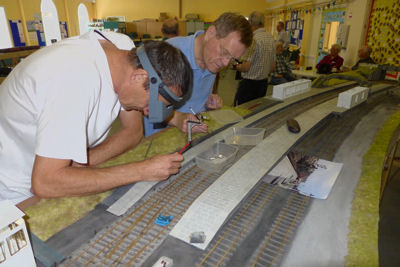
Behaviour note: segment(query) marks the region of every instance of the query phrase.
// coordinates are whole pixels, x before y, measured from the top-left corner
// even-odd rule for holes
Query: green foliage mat
[[[83,217],[99,203],[112,193],[112,191],[106,192],[94,195],[81,197],[70,197],[54,199],[43,199],[33,206],[29,207],[25,212],[27,215],[27,222],[30,229],[34,234],[44,241],[50,237]],[[184,146],[187,140],[186,135],[174,127],[171,127],[156,136],[153,140],[147,156],[148,158],[159,154],[171,153]],[[144,160],[145,154],[150,144],[150,139],[145,139],[135,148],[125,153],[120,156],[105,163],[102,167],[106,167]],[[208,132],[211,132],[223,126],[219,124],[210,116],[207,113],[203,114],[211,119],[205,122],[208,124]],[[225,109],[231,109],[243,116],[249,114],[249,110],[237,107],[233,108],[227,107],[222,107]],[[118,120],[113,125],[110,134],[118,130],[121,126]],[[194,139],[207,134],[205,133],[197,133],[192,135]]]
[[[363,157],[362,168],[362,172],[357,186],[355,190],[355,195],[353,201],[349,228],[348,241],[348,254],[346,257],[346,266],[379,266],[378,255],[378,235],[379,207],[380,189],[382,169],[389,144],[394,133],[400,123],[400,112],[397,112],[388,119],[375,137],[374,141],[367,152]]]
[[[377,69],[375,68],[364,67],[360,66],[357,70],[352,71],[348,71],[340,73],[336,73],[344,76],[349,76],[361,79],[367,81],[367,77],[374,71]],[[349,82],[345,78],[341,79],[333,78],[326,80],[323,85],[326,87],[329,87],[337,85],[342,83]],[[313,81],[313,86],[318,83],[320,78],[318,78]],[[327,76],[322,76],[325,77]]]

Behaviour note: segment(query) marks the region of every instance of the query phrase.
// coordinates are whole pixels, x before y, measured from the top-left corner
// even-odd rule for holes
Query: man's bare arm
[[[141,181],[158,181],[167,179],[171,174],[176,174],[179,170],[183,156],[175,152],[174,154],[160,155],[144,161],[131,163],[107,168],[85,167],[77,167],[71,166],[71,160],[55,159],[36,155],[32,175],[32,192],[36,197],[45,198],[87,195],[105,191],[120,186],[134,182]]]
[[[88,154],[88,166],[95,166],[105,162],[106,161],[119,155],[136,146],[141,140],[143,136],[142,113],[138,111],[132,110],[134,111],[121,111],[119,115],[120,120],[122,126],[120,130],[111,135],[99,145],[93,148],[89,149]]]
[[[249,68],[250,70],[251,65],[250,61],[243,61],[243,63],[239,64],[236,65],[236,70],[237,70],[241,72],[245,72],[249,71]]]

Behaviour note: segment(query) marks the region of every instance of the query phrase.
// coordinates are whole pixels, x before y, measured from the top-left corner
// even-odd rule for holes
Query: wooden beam
[[[68,37],[72,36],[71,28],[72,29],[70,22],[69,12],[67,2],[67,0],[64,0],[64,6],[66,18],[68,33]]]
[[[22,0],[18,0],[19,9],[20,9],[22,25],[23,31],[25,38],[25,42],[26,46],[30,46],[31,45],[29,35],[28,33],[26,20],[23,8]]]
[[[182,0],[178,0],[179,2],[179,17],[181,20],[182,16]]]
[[[38,49],[31,49],[29,50],[25,50],[13,52],[4,53],[0,53],[0,60],[2,60],[10,58],[16,58],[25,57],[31,54],[37,50]]]

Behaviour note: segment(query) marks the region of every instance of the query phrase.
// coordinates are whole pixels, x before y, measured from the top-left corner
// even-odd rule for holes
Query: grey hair
[[[265,21],[264,14],[261,12],[257,11],[253,11],[250,15],[249,17],[249,21],[252,26],[264,26],[264,19]]]

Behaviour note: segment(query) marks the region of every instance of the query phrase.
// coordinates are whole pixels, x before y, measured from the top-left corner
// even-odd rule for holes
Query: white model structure
[[[337,107],[348,109],[352,108],[367,100],[369,91],[369,88],[365,87],[355,87],[339,94],[338,99]]]
[[[11,201],[6,200],[4,201],[0,201],[0,267],[11,266],[36,266],[35,262],[24,219],[23,220],[24,213],[16,207],[15,207]]]
[[[272,97],[278,99],[283,100],[289,97],[304,93],[310,90],[311,88],[311,80],[305,79],[300,79],[294,81],[277,85],[273,86],[273,92]]]

